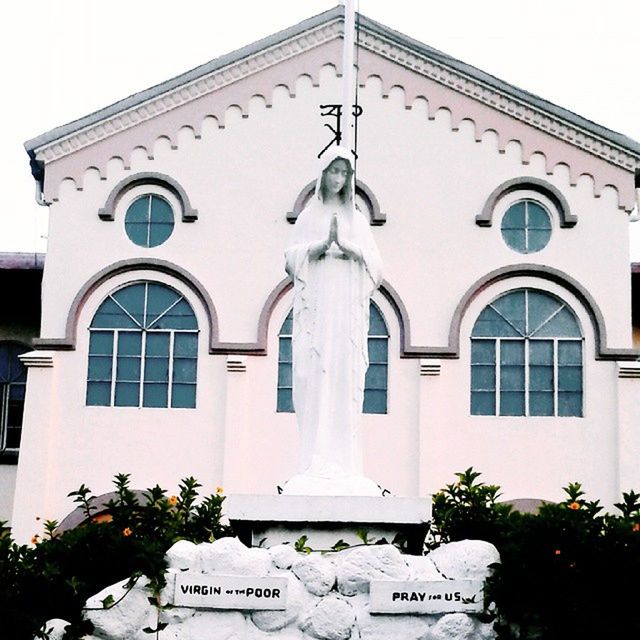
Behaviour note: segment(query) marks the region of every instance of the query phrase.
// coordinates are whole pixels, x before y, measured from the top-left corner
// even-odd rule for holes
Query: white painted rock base
[[[247,548],[237,538],[225,538],[214,542],[196,545],[186,541],[177,542],[167,553],[168,564],[167,585],[159,598],[163,606],[174,602],[176,575],[210,575],[203,583],[229,583],[224,576],[246,576],[248,585],[259,583],[261,577],[282,578],[286,581],[286,607],[279,610],[246,610],[200,609],[195,606],[154,608],[147,599],[152,595],[144,578],[122,599],[123,583],[113,585],[90,599],[85,614],[96,626],[93,636],[87,636],[84,640],[147,640],[152,637],[158,640],[492,640],[495,636],[490,624],[480,622],[475,615],[460,612],[428,614],[412,613],[377,614],[371,611],[370,582],[376,580],[393,580],[406,586],[415,583],[417,589],[427,581],[484,580],[490,571],[488,564],[500,561],[496,548],[483,541],[464,541],[442,546],[427,556],[404,555],[393,545],[365,545],[330,554],[295,552],[290,545],[281,545],[268,549]],[[95,607],[109,594],[120,601],[110,609],[100,610]],[[143,632],[144,627],[157,628],[159,622],[163,627],[156,635]]]

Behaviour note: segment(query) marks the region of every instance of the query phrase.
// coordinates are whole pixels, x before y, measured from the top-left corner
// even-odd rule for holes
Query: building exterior
[[[296,425],[290,405],[290,328],[291,286],[284,273],[284,255],[296,216],[311,193],[319,154],[330,142],[331,107],[341,99],[342,8],[338,7],[25,143],[51,216],[42,294],[42,324],[36,350],[21,357],[29,372],[13,520],[16,538],[30,539],[38,517],[62,519],[70,509],[66,494],[84,483],[99,494],[109,491],[114,473],[129,472],[136,488],[159,484],[171,489],[187,474],[198,478],[209,492],[222,485],[227,493],[272,493],[296,472]],[[358,201],[369,219],[385,265],[385,282],[374,298],[364,423],[365,472],[393,495],[426,496],[452,480],[455,473],[473,465],[486,481],[502,485],[504,499],[562,497],[561,487],[574,480],[609,506],[623,490],[640,487],[637,379],[640,375],[632,339],[628,217],[634,206],[634,169],[640,165],[640,144],[527,93],[362,16],[359,37]]]
[[[0,253],[0,286],[4,294],[5,303],[0,314],[0,521],[7,522],[11,520],[16,473],[20,444],[27,371],[18,356],[32,350],[32,340],[39,335],[40,305],[40,292],[44,258],[43,254]]]

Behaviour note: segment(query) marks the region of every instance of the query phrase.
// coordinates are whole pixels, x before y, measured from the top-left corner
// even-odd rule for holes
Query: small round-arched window
[[[501,228],[503,239],[510,248],[522,254],[534,253],[543,249],[549,242],[552,228],[550,214],[544,206],[535,200],[525,199],[516,202],[509,207],[503,217]]]
[[[173,211],[169,203],[161,196],[154,194],[146,194],[137,198],[129,205],[125,217],[125,230],[130,240],[137,245],[149,248],[157,246],[165,242],[171,235],[174,225],[174,218]]]

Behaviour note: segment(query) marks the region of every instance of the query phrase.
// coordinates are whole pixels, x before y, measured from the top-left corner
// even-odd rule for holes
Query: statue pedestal
[[[349,545],[362,544],[363,540],[356,534],[360,531],[366,532],[368,540],[375,542],[384,538],[390,543],[399,535],[407,541],[407,550],[411,553],[421,553],[428,522],[431,517],[431,499],[412,498],[360,496],[246,495],[236,494],[228,497],[225,502],[225,511],[240,540],[248,546],[270,547],[287,542],[292,544],[303,536],[308,536],[305,545],[316,551],[330,550],[340,539]]]

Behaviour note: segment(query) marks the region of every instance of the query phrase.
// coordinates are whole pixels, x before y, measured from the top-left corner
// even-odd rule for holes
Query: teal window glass
[[[383,414],[387,413],[388,384],[388,332],[386,324],[381,312],[375,304],[370,302],[368,341],[369,366],[365,376],[365,385],[363,407],[363,413],[372,413]],[[292,349],[293,315],[291,310],[282,325],[279,334],[278,376],[277,393],[277,412],[293,412]]]
[[[18,451],[20,444],[26,385],[27,370],[17,357],[31,350],[25,345],[14,342],[0,342],[0,451]]]
[[[157,246],[165,242],[171,235],[174,225],[174,217],[172,208],[166,200],[159,195],[147,194],[138,198],[129,206],[125,215],[125,231],[130,240],[137,245],[148,248]]]
[[[483,309],[473,327],[471,338],[471,382],[470,407],[472,415],[529,416],[583,416],[583,338],[581,328],[573,311],[561,299],[542,291],[531,289],[521,289],[504,294]]]
[[[198,331],[197,320],[190,305],[180,293],[166,285],[150,282],[141,282],[126,286],[109,295],[102,303],[94,315],[90,331],[86,404],[93,406],[157,407],[192,408],[196,406],[197,358]]]
[[[523,254],[534,253],[543,249],[549,242],[551,235],[551,218],[549,213],[540,203],[533,200],[521,200],[511,205],[503,216],[501,228],[503,238],[508,246],[518,252]]]

